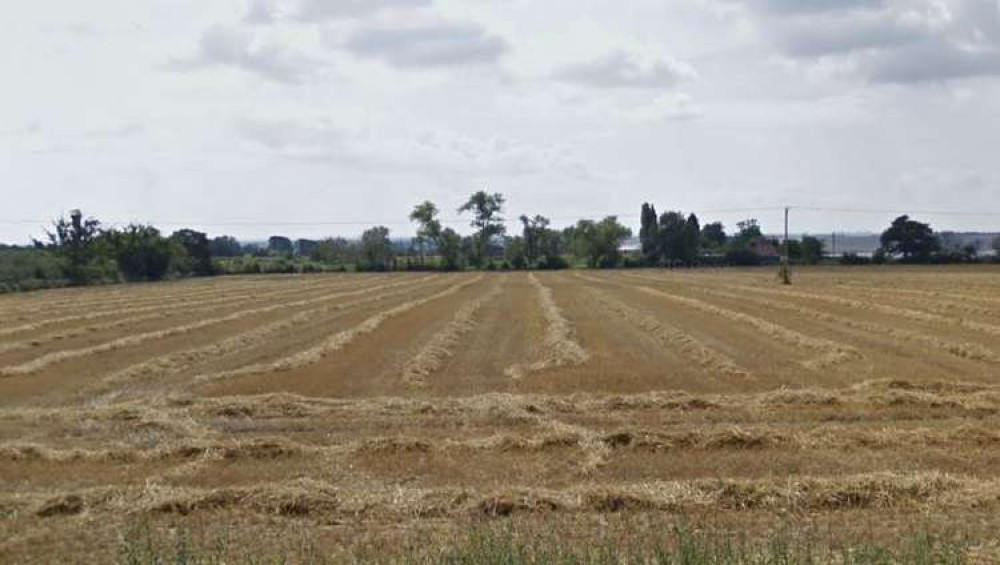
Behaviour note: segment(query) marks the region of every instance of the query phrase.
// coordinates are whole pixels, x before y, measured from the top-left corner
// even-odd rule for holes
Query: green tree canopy
[[[384,226],[379,226],[368,229],[364,232],[361,240],[363,268],[370,270],[384,271],[389,269],[392,265],[394,257],[394,253],[389,236],[390,232],[388,228]]]
[[[902,255],[903,260],[920,262],[929,261],[932,255],[940,249],[940,244],[929,224],[918,222],[910,219],[906,214],[896,218],[887,230],[883,232],[880,239],[881,245],[885,252],[891,254]]]
[[[701,230],[701,238],[704,245],[709,248],[716,249],[723,247],[727,241],[727,236],[725,232],[724,225],[720,222],[713,222],[704,225]]]
[[[214,272],[212,261],[212,253],[211,244],[206,234],[190,229],[182,229],[173,233],[170,239],[183,250],[185,263],[184,270],[199,276],[211,276]]]
[[[490,239],[497,235],[503,235],[506,231],[504,220],[501,216],[505,202],[504,196],[498,192],[490,194],[484,191],[478,191],[470,196],[469,200],[458,209],[459,214],[470,212],[474,215],[470,225],[478,230],[478,234],[476,263],[480,265],[485,257]]]

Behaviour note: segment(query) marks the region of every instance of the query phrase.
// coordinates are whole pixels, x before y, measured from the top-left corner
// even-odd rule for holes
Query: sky
[[[581,218],[616,214],[635,227],[642,202],[733,225],[742,218],[758,217],[767,232],[780,230],[781,207],[790,206],[793,232],[881,230],[900,211],[950,230],[1000,230],[1000,0],[310,0],[5,0],[0,12],[0,241],[23,243],[43,235],[46,223],[76,207],[109,223],[149,222],[168,232],[183,226],[250,239],[281,233],[294,237],[350,236],[379,223],[401,236],[414,233],[406,218],[415,203],[435,201],[449,225],[471,231],[456,210],[473,190],[501,191],[507,198],[507,218],[543,213],[562,226]]]

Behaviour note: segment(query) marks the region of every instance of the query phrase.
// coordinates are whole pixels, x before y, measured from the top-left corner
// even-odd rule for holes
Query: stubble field
[[[278,547],[304,537],[325,553],[404,551],[412,544],[449,539],[472,526],[512,520],[521,528],[554,529],[583,540],[610,533],[642,535],[681,520],[701,528],[766,532],[781,524],[815,528],[830,541],[859,534],[889,541],[903,531],[958,532],[976,541],[970,552],[990,556],[1000,521],[1000,269],[986,268],[821,268],[797,271],[793,287],[778,286],[771,270],[733,270],[355,275],[238,278],[44,292],[0,297],[0,562],[114,560],[129,529],[141,523],[158,532],[221,532],[236,544]]]

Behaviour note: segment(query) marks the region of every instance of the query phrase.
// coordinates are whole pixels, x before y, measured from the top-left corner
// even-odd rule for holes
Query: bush
[[[571,268],[569,263],[562,255],[553,255],[551,256],[543,256],[539,262],[538,268],[544,270],[561,270]]]
[[[761,257],[756,253],[748,249],[736,249],[728,251],[725,256],[725,262],[730,265],[737,266],[759,266],[761,263]]]
[[[845,253],[840,259],[839,261],[841,265],[847,265],[851,266],[862,265],[867,265],[872,264],[872,259],[865,257],[860,256],[856,253]]]

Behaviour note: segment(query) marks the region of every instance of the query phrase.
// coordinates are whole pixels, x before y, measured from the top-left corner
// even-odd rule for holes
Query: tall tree
[[[688,257],[686,246],[688,227],[687,221],[682,213],[673,211],[664,213],[660,216],[658,228],[659,256],[669,265],[687,261]]]
[[[598,222],[591,220],[580,220],[572,230],[565,231],[573,243],[574,254],[580,257],[584,257],[589,267],[613,268],[619,265],[621,258],[620,247],[622,240],[632,235],[632,230],[620,224],[615,216],[609,216]]]
[[[149,225],[132,224],[121,230],[112,230],[107,232],[119,270],[126,279],[132,281],[153,281],[163,279],[170,271],[172,253],[170,241],[162,237],[158,229]]]
[[[442,259],[442,269],[449,271],[459,270],[464,267],[462,261],[463,257],[462,253],[463,239],[456,231],[451,228],[444,228],[440,234],[438,250]]]
[[[929,224],[918,222],[910,219],[906,214],[895,219],[887,230],[883,232],[880,239],[882,247],[886,253],[902,255],[904,261],[924,262],[929,260],[932,255],[940,249],[940,244]]]
[[[275,255],[291,256],[294,252],[294,246],[292,242],[288,237],[282,236],[271,236],[268,241],[268,252]]]
[[[440,247],[440,240],[442,229],[441,222],[437,219],[439,211],[435,204],[429,201],[426,201],[415,206],[409,217],[411,221],[417,222],[419,226],[416,239],[420,249],[421,263],[425,263],[427,242],[431,242]]]
[[[704,245],[709,248],[716,249],[723,247],[727,241],[727,236],[722,222],[713,222],[703,225],[701,232],[701,238]]]
[[[685,225],[683,247],[683,260],[689,265],[694,263],[700,255],[700,235],[701,229],[699,220],[693,212],[688,217]]]
[[[815,264],[822,260],[824,251],[824,244],[822,240],[812,236],[804,236],[800,244],[802,261],[807,264]]]
[[[211,252],[213,256],[220,257],[232,257],[239,256],[242,252],[242,247],[239,241],[235,238],[231,236],[219,236],[212,239],[211,244]]]
[[[523,253],[529,268],[536,267],[539,260],[543,255],[548,255],[554,252],[555,242],[549,229],[550,220],[544,216],[538,215],[531,218],[523,214],[520,218],[523,226],[522,237]]]
[[[69,219],[61,218],[53,223],[53,231],[47,232],[48,238],[59,254],[66,258],[66,276],[75,283],[87,282],[87,266],[96,256],[95,248],[102,233],[100,222],[93,218],[84,218],[83,214],[78,208],[70,212]]]
[[[173,233],[170,239],[184,250],[188,264],[185,270],[199,276],[209,276],[213,274],[212,253],[211,244],[206,234],[198,231],[187,229],[182,229]]]
[[[503,218],[501,216],[505,202],[504,196],[499,193],[490,194],[484,191],[478,191],[470,196],[469,200],[458,209],[459,213],[470,212],[474,215],[470,225],[478,230],[478,239],[476,247],[477,255],[475,259],[477,265],[481,265],[486,255],[489,243],[492,237],[498,235],[503,235],[506,231]]]
[[[392,265],[394,254],[391,242],[389,238],[390,230],[384,226],[376,226],[365,231],[362,236],[361,240],[363,267],[368,270],[384,271],[389,269]]]
[[[658,218],[655,207],[652,204],[644,203],[641,210],[641,226],[639,235],[643,260],[646,265],[654,265],[659,262],[660,257],[659,248],[658,223]]]

